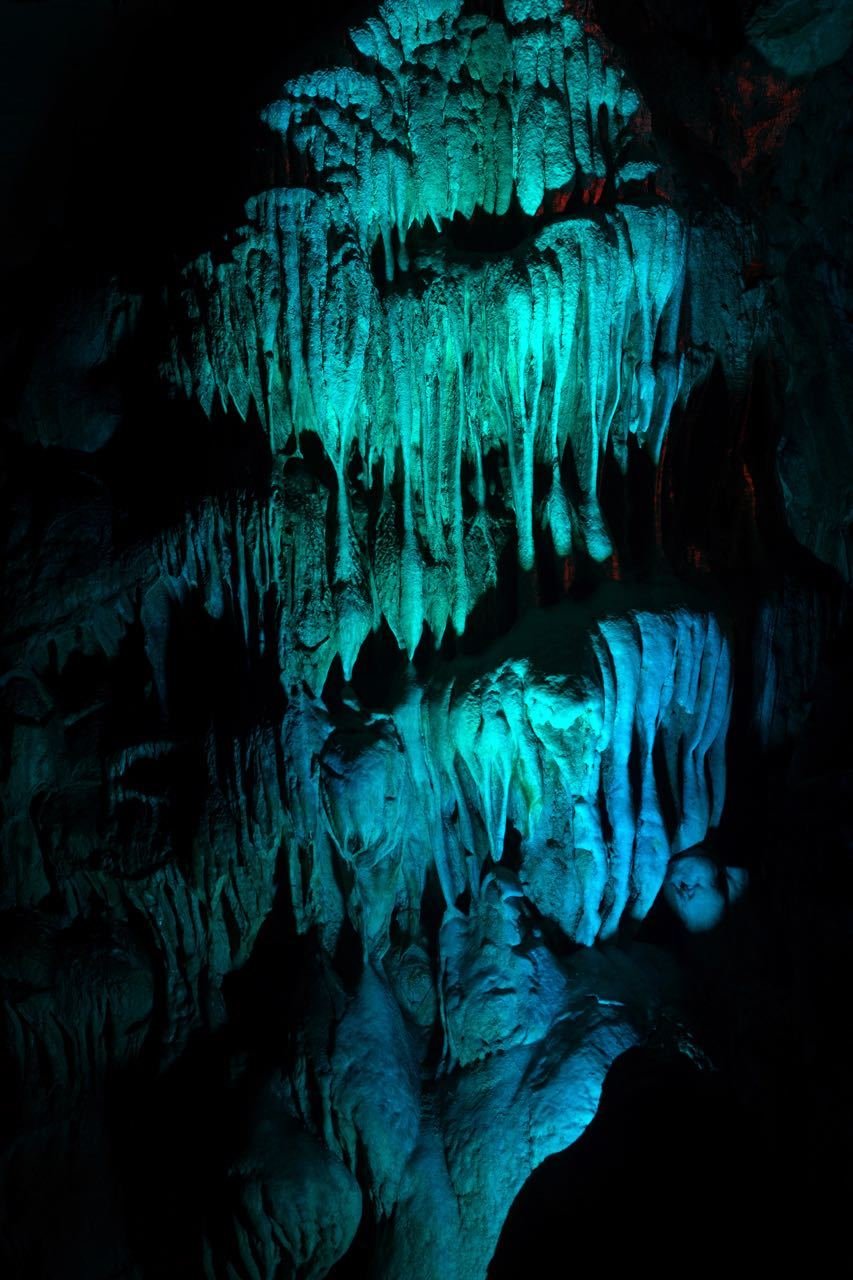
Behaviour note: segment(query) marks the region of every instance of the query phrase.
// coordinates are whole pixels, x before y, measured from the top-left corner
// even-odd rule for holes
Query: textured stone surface
[[[389,0],[301,61],[265,53],[275,72],[249,192],[220,158],[227,201],[207,218],[208,187],[161,204],[185,231],[111,258],[102,236],[140,218],[113,193],[77,260],[72,235],[14,281],[15,333],[2,332],[7,420],[0,642],[0,988],[2,1261],[10,1275],[112,1277],[484,1277],[513,1201],[537,1169],[589,1132],[614,1061],[647,1048],[704,1072],[703,1035],[761,1130],[773,1192],[783,1142],[806,1153],[789,1098],[833,1131],[836,1106],[817,989],[831,996],[844,898],[832,851],[845,839],[849,758],[831,736],[847,726],[850,463],[846,120],[850,110],[847,6],[610,4]],[[201,79],[224,92],[253,18],[235,13]],[[145,187],[145,164],[116,147],[94,163],[108,193]],[[178,131],[189,173],[209,117],[189,89]],[[587,1231],[596,1241],[622,1219],[609,1201]],[[204,63],[202,32],[188,29],[185,47]]]

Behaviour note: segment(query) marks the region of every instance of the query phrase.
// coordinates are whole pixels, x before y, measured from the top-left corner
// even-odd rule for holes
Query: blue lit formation
[[[657,465],[673,413],[718,359],[733,385],[742,382],[759,329],[762,291],[735,288],[744,248],[731,221],[711,215],[691,226],[653,189],[656,165],[639,97],[582,23],[555,0],[506,0],[503,18],[461,14],[461,3],[394,0],[353,34],[353,64],[299,78],[265,116],[284,141],[292,184],[254,198],[228,262],[199,259],[183,275],[184,324],[171,349],[168,375],[211,414],[217,401],[261,420],[275,460],[271,498],[228,508],[209,502],[160,544],[164,585],[145,599],[142,623],[153,638],[171,595],[198,592],[212,617],[237,617],[250,652],[274,645],[288,704],[283,721],[242,744],[235,775],[254,779],[252,801],[233,788],[241,848],[256,849],[267,896],[280,847],[297,931],[320,943],[315,998],[290,1071],[273,1082],[238,1180],[246,1228],[234,1232],[235,1259],[269,1275],[287,1253],[306,1276],[321,1276],[354,1238],[367,1194],[376,1220],[383,1277],[482,1277],[513,1196],[538,1162],[578,1138],[592,1117],[612,1058],[647,1034],[663,991],[649,955],[597,945],[630,935],[663,888],[688,928],[708,928],[720,919],[722,898],[703,860],[672,861],[701,842],[722,813],[731,686],[729,644],[713,616],[660,591],[649,609],[619,588],[523,616],[510,635],[476,660],[457,660],[420,682],[411,667],[381,713],[367,713],[347,684],[337,713],[319,696],[337,657],[348,683],[367,636],[384,622],[411,658],[425,633],[463,632],[511,546],[522,570],[533,569],[544,532],[555,556],[606,560],[614,550],[599,502],[601,466],[609,450],[625,471],[631,435]],[[525,230],[511,251],[455,249],[450,223],[513,216]],[[354,935],[363,969],[353,992],[344,992],[330,959]],[[558,956],[546,940],[551,929],[579,948]]]
[[[518,874],[506,872],[517,893],[573,940],[588,944],[613,936],[624,916],[641,921],[663,885],[670,856],[703,841],[709,826],[718,823],[725,791],[725,739],[730,707],[730,665],[727,645],[713,617],[679,610],[597,617],[570,605],[531,617],[513,634],[514,657],[501,645],[475,662],[453,664],[443,678],[409,686],[392,713],[336,729],[319,699],[296,700],[289,715],[301,725],[313,721],[315,733],[289,757],[296,795],[292,889],[301,928],[317,927],[333,951],[341,921],[347,912],[369,955],[380,961],[389,948],[391,920],[402,913],[416,920],[428,874],[435,875],[449,914],[478,893],[483,875],[503,858],[508,829],[520,839],[521,865]],[[350,869],[349,892],[329,900],[337,857]],[[547,652],[536,654],[535,629],[548,632]],[[313,867],[307,882],[304,869],[309,845]]]
[[[723,221],[688,228],[672,207],[627,185],[652,173],[655,164],[637,121],[638,96],[563,5],[508,6],[506,23],[459,14],[460,5],[388,4],[355,37],[358,65],[301,77],[268,113],[269,122],[308,163],[314,191],[301,187],[273,190],[254,200],[230,262],[202,259],[186,272],[184,302],[191,333],[174,346],[169,374],[210,413],[216,400],[246,416],[253,405],[277,454],[298,453],[304,433],[317,434],[337,480],[332,502],[315,516],[331,529],[336,552],[327,583],[325,538],[300,533],[284,578],[294,584],[282,671],[320,689],[336,654],[348,678],[366,636],[384,618],[403,649],[412,656],[426,624],[439,641],[449,623],[460,634],[478,598],[496,584],[498,557],[514,529],[520,565],[533,566],[535,523],[549,530],[558,556],[580,549],[601,562],[614,549],[599,504],[599,470],[609,449],[624,470],[632,434],[657,462],[674,407],[708,371],[716,352],[733,379],[741,378],[760,323],[761,288],[745,298],[738,284],[744,250]],[[455,215],[468,219],[478,210],[503,214],[514,197],[531,219],[528,238],[510,255],[458,255],[439,239],[423,246],[416,234],[427,222],[442,232]],[[559,213],[568,191],[603,182],[619,204]],[[357,496],[381,483],[382,507],[377,521],[367,521]],[[382,288],[371,270],[371,252],[382,241],[390,284]]]

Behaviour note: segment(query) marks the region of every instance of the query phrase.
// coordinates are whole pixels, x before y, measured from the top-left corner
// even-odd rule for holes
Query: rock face
[[[331,726],[321,704],[301,700],[288,711],[300,725],[313,715],[320,721],[309,752],[289,756],[288,767],[298,786],[306,821],[294,823],[292,882],[296,886],[308,846],[327,846],[296,907],[303,929],[313,925],[335,942],[332,926],[347,912],[368,953],[384,956],[394,915],[416,919],[429,876],[435,876],[447,910],[479,895],[482,878],[506,857],[509,832],[519,841],[514,893],[558,926],[567,939],[588,945],[616,934],[624,915],[641,921],[657,895],[671,855],[697,844],[719,822],[725,790],[725,741],[731,698],[729,649],[713,618],[682,610],[588,619],[582,606],[531,614],[497,653],[446,668],[424,686],[409,687],[391,713]],[[320,870],[338,857],[352,874],[351,895],[331,917]],[[323,900],[323,918],[312,907]]]
[[[460,635],[480,595],[497,582],[497,560],[511,535],[523,568],[535,565],[535,523],[549,530],[555,555],[569,556],[575,548],[602,562],[614,552],[599,501],[601,470],[609,453],[624,472],[632,436],[657,464],[673,411],[719,359],[735,385],[740,384],[761,331],[762,286],[744,294],[740,271],[751,250],[750,231],[724,216],[703,216],[692,226],[654,190],[658,170],[643,103],[580,20],[555,5],[507,7],[503,20],[463,14],[459,3],[427,15],[415,4],[388,4],[354,35],[356,65],[299,78],[265,115],[285,146],[286,174],[311,184],[273,191],[250,203],[229,262],[202,259],[187,270],[169,373],[210,414],[214,402],[259,416],[275,454],[299,453],[302,434],[317,435],[335,479],[324,520],[334,545],[331,594],[323,578],[324,540],[296,550],[304,624],[317,667],[308,678],[319,689],[336,654],[348,679],[364,639],[383,617],[411,658],[427,624],[439,642],[449,623]],[[513,219],[517,244],[508,252],[460,253],[452,234],[473,221],[503,227]],[[375,487],[382,495],[372,520],[364,500]]]
[[[797,79],[820,72],[839,102],[850,21],[827,6],[759,5],[737,19],[738,51],[722,54],[714,17],[698,4],[689,41],[666,5],[645,3],[631,17],[559,0],[388,0],[357,23],[326,69],[304,68],[262,112],[270,170],[225,238],[179,261],[69,284],[14,341],[3,575],[0,916],[3,1235],[12,1275],[101,1276],[484,1278],[514,1199],[535,1170],[586,1132],[614,1060],[639,1045],[704,1064],[688,1021],[690,966],[732,937],[770,879],[763,855],[740,844],[763,800],[754,778],[808,744],[823,664],[843,650],[851,469],[843,351],[823,349],[832,314],[847,335],[842,249],[807,297],[799,248],[839,244],[838,216],[761,195],[760,142],[781,176],[806,163],[821,113]],[[631,24],[640,16],[661,38],[675,78],[664,87]],[[54,1232],[39,1229],[39,1194],[56,1203]]]

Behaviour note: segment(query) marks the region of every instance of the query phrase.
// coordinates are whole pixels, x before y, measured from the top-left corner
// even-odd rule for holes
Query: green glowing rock
[[[176,349],[175,366],[209,409],[215,394],[245,415],[250,396],[277,450],[291,450],[307,430],[319,436],[336,478],[333,576],[337,645],[348,674],[367,632],[383,614],[403,647],[412,654],[426,621],[439,638],[449,621],[461,632],[474,604],[491,580],[502,533],[486,508],[482,474],[490,451],[506,457],[505,507],[514,518],[521,566],[534,564],[534,520],[549,526],[559,555],[579,544],[600,561],[613,550],[598,505],[598,475],[604,451],[610,446],[624,465],[626,438],[635,433],[656,458],[674,405],[690,383],[677,342],[687,235],[670,208],[632,208],[554,223],[540,231],[515,255],[472,264],[429,256],[418,262],[419,280],[382,295],[350,233],[341,201],[284,191],[259,199],[232,263],[214,269],[204,262],[187,277],[186,310],[194,320],[192,363]],[[379,463],[388,514],[362,539],[354,526],[350,463],[358,456],[369,477]],[[488,555],[473,576],[469,569],[471,540],[484,541]],[[537,493],[536,468],[544,461],[551,475],[550,494]],[[572,488],[566,485],[567,459],[571,458]]]
[[[384,617],[402,648],[413,655],[426,624],[439,641],[449,623],[461,633],[477,600],[496,582],[496,565],[513,523],[520,565],[533,567],[537,524],[549,530],[558,556],[582,549],[601,562],[613,549],[598,500],[601,463],[609,449],[624,470],[632,434],[657,463],[674,408],[708,372],[716,351],[735,385],[741,384],[761,326],[760,289],[745,296],[739,278],[744,246],[732,221],[708,220],[690,231],[672,206],[646,200],[560,213],[572,183],[619,182],[649,172],[636,157],[638,96],[579,22],[551,3],[510,5],[504,22],[413,2],[386,5],[352,36],[361,62],[293,80],[266,118],[308,162],[317,193],[299,187],[270,191],[253,200],[229,261],[200,260],[184,273],[182,335],[172,349],[171,377],[211,413],[214,401],[260,417],[276,455],[298,457],[305,432],[318,436],[334,477],[319,538],[305,526],[289,554],[305,587],[292,603],[297,614],[318,613],[285,665],[318,689],[336,653],[348,678],[365,637]],[[529,221],[527,237],[510,254],[456,252],[443,234],[450,219],[505,214],[513,201]],[[383,491],[379,518],[363,519],[365,490],[378,483]],[[488,458],[499,458],[500,491],[485,492]],[[371,255],[380,245],[384,279],[376,280]],[[433,244],[418,231],[427,221],[441,232]],[[694,353],[688,361],[682,336],[689,325]],[[327,567],[325,540],[335,548]],[[555,212],[537,217],[553,199]]]

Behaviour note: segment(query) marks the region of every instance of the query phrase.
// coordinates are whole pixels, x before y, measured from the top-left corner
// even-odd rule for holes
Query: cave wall
[[[668,1205],[690,1212],[676,1165],[688,1161],[721,1241],[758,1243],[789,1207],[804,1235],[830,1239],[849,1114],[835,1026],[849,944],[849,532],[853,486],[848,231],[850,4],[391,0],[294,15],[256,0],[220,15],[166,1],[86,9],[72,29],[63,5],[15,6],[9,17],[8,216],[4,255],[0,945],[4,1090],[0,1136],[0,1255],[10,1276],[476,1276],[541,1272],[575,1205],[583,1258],[595,1263],[612,1218],[655,1232],[661,1263],[673,1266],[689,1244],[666,1227]],[[624,1170],[654,1147],[654,1195],[639,1203]],[[674,1146],[673,1097],[696,1121],[693,1140]]]

